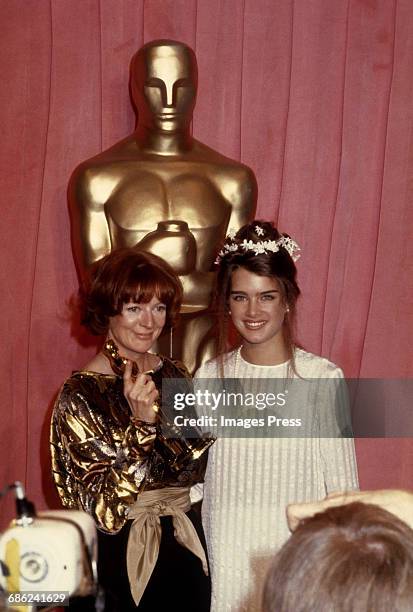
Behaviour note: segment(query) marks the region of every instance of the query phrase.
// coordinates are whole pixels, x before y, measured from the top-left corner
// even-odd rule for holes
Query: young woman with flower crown
[[[286,504],[323,497],[334,490],[350,490],[358,487],[353,439],[341,437],[271,437],[263,439],[253,435],[249,438],[220,437],[210,453],[204,487],[203,522],[207,540],[213,587],[211,612],[261,611],[262,588],[270,560],[289,535],[285,514]],[[240,380],[242,384],[260,379],[263,386],[268,379],[335,379],[344,377],[342,371],[328,360],[298,348],[294,341],[293,333],[297,299],[300,293],[296,280],[297,244],[287,235],[282,235],[269,222],[255,221],[240,229],[236,235],[228,237],[218,258],[219,265],[215,303],[219,324],[219,356],[206,363],[196,373],[197,379],[232,378]],[[225,353],[230,317],[242,343],[234,350]],[[333,413],[335,408],[325,401],[312,407],[315,412]]]

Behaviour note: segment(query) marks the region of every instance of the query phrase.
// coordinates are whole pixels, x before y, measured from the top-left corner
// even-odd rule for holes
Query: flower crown
[[[236,239],[234,230],[230,230],[225,240],[223,247],[219,253],[215,262],[216,264],[220,264],[223,258],[229,254],[244,251],[254,251],[255,256],[256,255],[267,253],[274,253],[279,252],[280,248],[284,248],[295,262],[299,259],[300,254],[296,252],[301,250],[296,242],[287,236],[282,236],[276,240],[263,240],[256,242],[244,239],[242,242],[237,242]],[[254,229],[258,236],[263,236],[265,232],[264,229],[257,225]]]

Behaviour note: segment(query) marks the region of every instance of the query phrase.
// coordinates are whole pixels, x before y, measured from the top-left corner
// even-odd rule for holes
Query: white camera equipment
[[[7,489],[14,488],[16,495],[16,505],[17,515],[8,528],[0,537],[0,586],[6,593],[6,602],[8,593],[66,592],[71,596],[84,596],[92,594],[96,590],[97,544],[96,529],[92,518],[85,512],[74,510],[56,510],[44,511],[36,515],[33,504],[26,498],[21,483],[16,482]]]

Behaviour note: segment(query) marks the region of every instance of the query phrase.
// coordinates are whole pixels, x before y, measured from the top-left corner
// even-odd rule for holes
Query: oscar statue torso
[[[249,168],[224,156],[192,138],[188,129],[193,110],[185,108],[185,79],[174,76],[175,93],[171,104],[161,100],[158,110],[151,98],[158,86],[158,92],[167,91],[167,79],[153,59],[153,53],[158,60],[159,49],[166,48],[173,51],[167,68],[171,74],[171,61],[176,60],[177,52],[171,43],[153,46],[143,53],[144,67],[141,59],[134,71],[139,75],[135,100],[139,110],[139,124],[135,133],[79,166],[72,176],[69,191],[72,225],[72,239],[80,274],[92,263],[114,249],[124,246],[141,248],[165,258],[179,275],[184,287],[183,319],[174,336],[174,357],[182,359],[191,371],[212,352],[207,337],[212,321],[207,313],[214,279],[213,262],[229,227],[237,229],[252,218],[255,209],[256,193],[255,177]],[[194,90],[196,80],[190,63],[180,56],[182,49],[178,46],[179,69]],[[162,79],[147,79],[153,63]],[[176,94],[176,81],[183,84]],[[169,352],[169,347],[160,345],[159,349]],[[194,96],[186,98],[194,104]]]

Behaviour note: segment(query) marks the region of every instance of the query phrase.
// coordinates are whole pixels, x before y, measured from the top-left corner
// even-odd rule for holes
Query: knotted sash
[[[127,547],[127,570],[132,596],[137,606],[148,583],[158,558],[162,531],[160,519],[161,516],[172,516],[175,537],[178,543],[185,547],[201,560],[204,573],[208,576],[208,567],[205,553],[194,526],[185,513],[190,509],[191,505],[189,494],[189,488],[180,488],[169,487],[161,489],[151,490],[140,493],[136,502],[128,508],[127,517],[133,520],[129,535]]]

